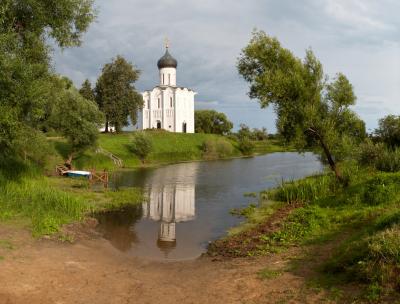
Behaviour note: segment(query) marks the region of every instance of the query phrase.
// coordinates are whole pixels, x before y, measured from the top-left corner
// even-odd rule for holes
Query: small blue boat
[[[67,171],[67,176],[70,177],[76,178],[80,178],[84,177],[85,178],[89,178],[91,174],[89,171],[78,171],[71,170]]]

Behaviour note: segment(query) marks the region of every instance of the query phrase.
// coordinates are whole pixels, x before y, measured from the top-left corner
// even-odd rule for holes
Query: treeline
[[[133,64],[129,62],[121,56],[117,56],[112,62],[105,65],[102,70],[102,73],[98,79],[94,89],[88,79],[85,80],[80,90],[81,95],[88,99],[96,102],[99,108],[104,114],[105,133],[110,131],[110,127],[114,127],[115,132],[120,133],[123,127],[130,124],[135,125],[137,121],[137,113],[143,106],[143,100],[141,94],[136,89],[134,84],[139,78],[140,72]]]
[[[93,91],[87,80],[78,92],[70,80],[54,73],[51,61],[51,41],[62,48],[75,47],[81,44],[82,36],[96,17],[96,12],[92,0],[72,0],[26,1],[3,0],[0,4],[0,160],[3,168],[14,161],[31,161],[41,164],[53,148],[46,139],[47,134],[57,134],[67,139],[71,148],[68,158],[69,163],[75,155],[96,144],[99,127],[110,124],[118,131],[128,123],[128,116],[135,123],[137,110],[142,104],[141,96],[137,93],[133,84],[139,78],[139,71],[119,55],[110,63],[105,65]]]
[[[42,161],[50,148],[45,137],[46,132],[53,130],[65,137],[70,141],[72,148],[71,155],[93,144],[97,136],[97,130],[102,120],[102,114],[95,103],[82,97],[68,79],[59,76],[54,73],[51,64],[50,40],[62,48],[73,47],[81,44],[83,34],[95,17],[95,12],[92,0],[70,0],[26,1],[4,0],[0,3],[0,157],[2,170],[13,160],[31,160],[37,162]],[[9,172],[15,172],[15,168]]]

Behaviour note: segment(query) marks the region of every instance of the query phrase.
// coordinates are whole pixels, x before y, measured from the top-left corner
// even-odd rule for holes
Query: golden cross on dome
[[[166,36],[165,41],[165,46],[168,50],[169,46],[169,40]]]

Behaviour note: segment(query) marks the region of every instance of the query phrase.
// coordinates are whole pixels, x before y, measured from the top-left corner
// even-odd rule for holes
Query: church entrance
[[[158,120],[157,123],[157,129],[161,129],[161,121]]]
[[[186,122],[184,122],[182,127],[182,131],[183,133],[187,133],[187,126]]]

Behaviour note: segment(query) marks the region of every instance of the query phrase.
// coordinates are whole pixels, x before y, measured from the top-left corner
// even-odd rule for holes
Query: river
[[[160,260],[182,260],[196,258],[206,251],[207,243],[226,234],[228,229],[240,223],[243,219],[231,215],[229,211],[234,208],[242,208],[252,202],[256,202],[257,198],[243,197],[245,192],[258,192],[264,189],[271,188],[286,180],[298,179],[322,171],[323,167],[317,156],[311,153],[300,154],[291,152],[269,154],[250,158],[201,162],[182,163],[155,168],[117,172],[111,183],[111,187],[141,187],[150,199],[139,206],[122,208],[121,210],[98,214],[99,230],[105,238],[117,249],[127,254],[144,258]]]

